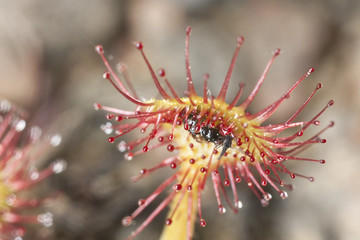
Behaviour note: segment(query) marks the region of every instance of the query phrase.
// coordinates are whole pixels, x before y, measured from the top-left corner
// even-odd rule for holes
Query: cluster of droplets
[[[47,227],[53,225],[53,218],[52,213],[48,212],[37,215],[28,215],[22,214],[23,210],[31,209],[37,207],[47,200],[52,199],[53,195],[42,199],[26,199],[17,194],[42,181],[53,174],[58,174],[62,172],[66,169],[66,162],[62,159],[55,160],[51,165],[42,170],[38,170],[35,165],[37,161],[44,157],[48,151],[50,147],[58,147],[62,140],[60,134],[44,135],[41,129],[38,126],[28,127],[26,120],[27,115],[6,100],[0,102],[0,209],[1,213],[0,220],[0,237],[7,237],[11,236],[17,240],[21,240],[25,233],[25,228],[21,226],[24,223],[39,223]]]

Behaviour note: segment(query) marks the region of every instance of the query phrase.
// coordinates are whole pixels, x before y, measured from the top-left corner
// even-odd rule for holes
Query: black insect
[[[208,126],[203,126],[201,121],[202,120],[197,118],[197,117],[190,113],[183,121],[185,124],[186,122],[188,126],[188,130],[191,134],[194,139],[199,142],[203,140],[214,143],[217,147],[222,145],[222,151],[218,159],[219,159],[225,154],[226,150],[232,146],[232,143],[233,137],[229,135],[223,136],[225,135],[220,134],[220,131],[216,128],[212,128]]]

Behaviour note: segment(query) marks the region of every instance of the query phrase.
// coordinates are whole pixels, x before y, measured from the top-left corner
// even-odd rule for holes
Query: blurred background
[[[0,96],[28,110],[34,123],[61,134],[64,140],[55,155],[68,160],[68,169],[40,185],[43,192],[60,190],[62,194],[50,208],[54,214],[55,226],[48,228],[30,225],[27,239],[111,239],[124,239],[146,218],[151,208],[137,219],[137,224],[126,228],[121,225],[121,219],[136,208],[138,199],[147,197],[170,173],[166,170],[150,176],[134,185],[129,179],[142,168],[152,166],[164,157],[151,152],[130,162],[125,160],[114,144],[108,144],[106,135],[100,129],[100,125],[106,123],[105,112],[94,111],[93,103],[97,102],[129,110],[134,108],[101,76],[105,69],[101,60],[94,50],[95,44],[102,44],[113,65],[119,62],[126,63],[133,83],[139,95],[145,98],[154,97],[157,93],[141,55],[133,46],[132,41],[143,40],[145,51],[154,68],[165,67],[169,79],[180,94],[185,89],[184,44],[186,26],[191,24],[190,60],[196,87],[200,92],[203,72],[210,73],[209,88],[215,96],[226,74],[236,43],[236,37],[241,34],[245,38],[233,76],[228,97],[232,99],[241,81],[246,83],[243,98],[249,94],[263,70],[274,49],[281,48],[283,52],[276,60],[258,96],[250,107],[250,111],[256,112],[273,102],[312,66],[317,70],[301,84],[271,119],[270,123],[278,123],[287,119],[306,99],[319,81],[324,85],[298,119],[303,121],[317,114],[332,98],[336,103],[321,116],[320,121],[324,126],[333,119],[336,125],[322,136],[328,139],[326,144],[313,147],[303,155],[310,157],[326,159],[326,165],[305,162],[288,164],[293,171],[315,177],[314,183],[298,178],[294,179],[295,190],[289,193],[289,198],[283,202],[275,192],[269,206],[264,209],[246,186],[240,186],[240,198],[244,206],[237,216],[229,212],[223,216],[218,216],[216,201],[209,190],[209,200],[204,202],[203,212],[208,225],[204,230],[197,225],[194,239],[293,239],[331,239],[360,239],[360,187],[359,183],[360,107],[360,5],[358,0],[251,1],[189,0],[114,0],[12,1],[0,0]],[[158,239],[164,223],[165,210],[136,239]],[[122,140],[137,138],[135,133],[127,136]]]

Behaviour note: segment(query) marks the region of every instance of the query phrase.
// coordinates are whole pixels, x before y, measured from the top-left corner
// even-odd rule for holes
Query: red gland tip
[[[200,220],[200,225],[201,227],[205,227],[206,225],[206,221],[203,219]]]
[[[145,204],[147,202],[143,199],[139,199],[138,202],[138,206],[141,206]]]
[[[238,36],[237,38],[237,42],[239,45],[243,44],[244,41],[244,37],[242,36]]]
[[[322,87],[322,83],[318,83],[317,85],[317,89],[320,89]]]
[[[168,218],[165,223],[167,226],[168,226],[172,224],[172,220],[169,218]]]
[[[222,214],[226,213],[226,211],[225,207],[224,207],[221,205],[219,205],[218,208],[219,213]]]
[[[96,44],[95,49],[98,54],[103,54],[104,53],[103,46],[101,45],[97,45]]]
[[[333,127],[335,124],[335,122],[334,121],[330,121],[329,126],[329,127]]]
[[[186,29],[186,34],[190,35],[188,34],[190,34],[192,29],[191,26],[187,26]]]
[[[164,69],[162,68],[161,67],[158,71],[159,76],[161,77],[165,77],[166,73]]]
[[[115,117],[114,116],[113,114],[108,114],[110,113],[106,114],[106,119],[108,120],[110,120]]]
[[[132,224],[133,220],[134,219],[130,216],[127,216],[123,218],[122,221],[122,225],[124,226],[128,226]]]
[[[180,184],[177,184],[173,185],[173,190],[177,192],[181,190],[182,189],[182,185]]]
[[[285,200],[288,196],[287,192],[283,191],[280,191],[279,194],[282,199]]]
[[[332,101],[331,99],[328,103],[328,105],[329,107],[333,105],[334,103],[333,99]]]
[[[278,56],[281,52],[281,50],[282,49],[279,48],[275,49],[274,54],[274,56]]]
[[[135,41],[135,46],[137,49],[142,50],[143,49],[143,45],[141,41],[137,41],[136,43]]]
[[[308,71],[306,76],[307,76],[314,72],[315,70],[312,66]]]
[[[175,148],[174,145],[170,144],[167,146],[167,150],[170,152],[173,152]]]
[[[108,140],[109,143],[113,143],[115,139],[114,137],[109,137]]]
[[[101,109],[102,106],[100,105],[102,104],[96,103],[93,104],[95,110],[97,111],[97,110]]]
[[[325,164],[326,161],[322,159],[318,161],[322,164]]]
[[[141,169],[140,172],[141,175],[145,175],[148,171],[145,167],[144,169]]]
[[[209,73],[204,73],[203,75],[203,79],[209,79],[210,77]]]
[[[105,71],[103,75],[103,77],[105,80],[109,80],[110,78],[110,73],[107,71]]]

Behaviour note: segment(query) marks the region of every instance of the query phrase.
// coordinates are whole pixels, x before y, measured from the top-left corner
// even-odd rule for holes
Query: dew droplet
[[[238,36],[237,38],[237,42],[238,44],[242,44],[244,41],[244,37],[242,36]]]
[[[206,221],[203,219],[200,220],[200,225],[201,227],[205,227],[206,225]]]
[[[239,209],[243,207],[243,205],[241,201],[240,200],[236,202],[235,203],[235,207],[239,208]]]
[[[138,202],[138,206],[141,206],[145,204],[145,200],[143,199],[139,199]]]
[[[281,50],[282,49],[279,48],[275,49],[274,54],[274,56],[278,56],[281,52]]]
[[[218,208],[219,213],[221,214],[225,214],[226,212],[226,208],[221,205],[219,205]]]
[[[30,137],[32,142],[33,140],[33,142],[38,140],[41,136],[42,135],[42,131],[41,128],[40,128],[36,126],[35,126],[31,128],[30,131]]]
[[[117,147],[120,152],[125,152],[127,149],[127,145],[125,141],[122,141],[118,143]]]
[[[170,144],[167,146],[167,150],[170,152],[173,152],[175,148],[174,145]]]
[[[168,226],[172,224],[172,221],[169,217],[167,220],[166,218],[165,224]]]
[[[96,44],[95,49],[98,54],[103,54],[104,50],[103,51],[103,46],[101,45],[97,45]]]
[[[270,201],[272,199],[272,195],[269,193],[265,193],[263,196],[266,201]]]
[[[140,170],[140,174],[143,175],[147,174],[148,172],[149,171],[145,168],[144,168]]]
[[[103,79],[107,80],[110,79],[110,73],[107,71],[106,70],[103,74]]]
[[[288,196],[287,192],[285,191],[280,191],[279,194],[280,192],[280,196],[283,200],[287,198]]]
[[[6,100],[2,100],[0,103],[0,112],[5,112],[3,113],[8,112],[9,112],[11,108],[11,104],[10,102]]]
[[[25,129],[26,125],[26,121],[22,119],[18,119],[20,120],[15,121],[14,126],[16,131],[19,132],[23,131]]]
[[[177,184],[173,185],[173,190],[177,192],[181,190],[182,189],[182,185],[180,184]]]
[[[110,113],[106,114],[106,119],[109,120],[110,120],[114,118],[114,115],[112,114],[108,114]]]
[[[267,207],[269,204],[269,202],[264,199],[261,199],[260,202],[262,207]]]
[[[123,218],[122,221],[122,225],[125,226],[130,226],[132,224],[133,220],[134,219],[130,216],[127,216]]]
[[[13,193],[12,193],[6,197],[6,201],[5,199],[7,205],[12,206],[14,203],[16,199],[16,195]]]
[[[61,159],[60,159],[58,160],[57,160],[53,163],[52,168],[53,172],[56,174],[58,174],[62,172],[66,169],[67,165],[67,162],[65,160]]]
[[[101,106],[99,103],[95,103],[93,104],[94,110],[98,111],[96,110],[98,110],[102,107]]]
[[[37,218],[38,222],[42,223],[45,227],[49,227],[53,225],[53,217],[52,213],[48,212],[47,213],[39,214]]]
[[[164,69],[162,68],[161,67],[158,71],[159,76],[161,77],[165,77],[166,73]]]
[[[124,157],[126,160],[131,161],[133,158],[133,153],[129,152],[125,154]]]
[[[308,70],[308,71],[306,75],[306,77],[307,77],[316,70],[312,67]]]
[[[29,176],[31,180],[35,180],[39,178],[40,174],[37,169],[33,168],[32,168],[29,173]]]
[[[170,165],[170,168],[175,169],[177,166],[178,165],[174,162],[173,161]]]
[[[62,140],[62,138],[60,134],[56,134],[52,136],[51,136],[50,140],[50,144],[54,147],[55,147],[59,146]]]
[[[113,128],[112,123],[108,122],[104,124],[103,123],[100,127],[102,131],[103,130],[105,134],[109,135],[110,134],[113,132]]]
[[[140,50],[144,49],[143,48],[143,46],[142,42],[135,42],[135,47]]]

